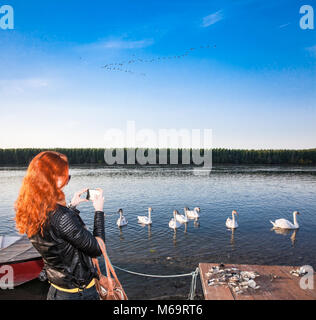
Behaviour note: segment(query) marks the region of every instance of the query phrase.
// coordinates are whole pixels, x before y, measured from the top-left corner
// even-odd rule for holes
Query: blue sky
[[[240,148],[311,148],[316,146],[316,30],[301,30],[299,26],[301,4],[310,4],[316,9],[315,1],[273,0],[209,1],[110,1],[17,1],[6,0],[0,4],[10,4],[14,9],[14,30],[0,30],[0,147],[106,147],[104,136],[107,129],[114,128],[125,130],[127,121],[132,120],[136,122],[136,129],[213,129],[213,147]],[[125,62],[120,71],[100,68],[106,64]],[[132,59],[137,62],[128,64]]]

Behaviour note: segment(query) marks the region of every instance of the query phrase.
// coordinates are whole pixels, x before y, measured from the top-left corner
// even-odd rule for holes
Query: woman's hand
[[[90,201],[84,198],[81,198],[81,195],[86,192],[87,192],[88,188],[84,189],[80,191],[75,193],[71,201],[70,206],[75,207],[79,204],[83,202],[87,202]]]
[[[94,197],[93,201],[93,205],[95,209],[95,211],[104,211],[103,209],[104,203],[103,190],[99,188],[95,189],[99,191],[99,194]]]

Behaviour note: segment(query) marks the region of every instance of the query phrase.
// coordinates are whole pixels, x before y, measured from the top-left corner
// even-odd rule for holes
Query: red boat
[[[12,267],[14,272],[14,285],[15,287],[34,279],[38,277],[43,267],[43,261],[40,255],[33,246],[29,240],[26,236],[0,236],[0,267],[4,265],[8,265]],[[0,274],[1,279],[2,274]]]

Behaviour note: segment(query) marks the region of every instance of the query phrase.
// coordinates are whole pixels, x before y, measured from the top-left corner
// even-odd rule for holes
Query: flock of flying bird
[[[146,74],[144,73],[138,73],[129,69],[125,68],[125,66],[129,66],[136,63],[149,63],[165,61],[170,60],[180,59],[185,57],[196,50],[201,49],[217,48],[216,47],[216,45],[212,45],[206,44],[208,45],[202,45],[196,48],[194,47],[187,50],[183,54],[179,55],[165,56],[148,59],[146,59],[134,58],[129,60],[118,62],[105,64],[105,65],[101,67],[108,71],[118,71],[127,73],[132,74],[138,74],[142,76],[146,76]]]
[[[200,208],[196,207],[192,210],[186,207],[184,210],[184,215],[182,215],[176,210],[173,211],[173,218],[169,222],[169,228],[174,229],[174,230],[178,228],[183,224],[189,223],[189,220],[193,220],[197,221],[200,217]],[[288,220],[284,219],[278,219],[274,221],[270,221],[274,228],[279,229],[284,229],[288,230],[293,229],[298,229],[299,225],[297,221],[297,215],[299,215],[299,211],[293,211],[293,223]],[[238,214],[236,210],[232,210],[232,218],[227,218],[226,223],[226,227],[230,229],[236,229],[238,226],[237,218],[236,217]],[[148,216],[137,216],[138,223],[144,225],[151,225],[152,221],[151,214],[153,210],[150,206],[148,209]],[[123,214],[123,210],[119,208],[118,212],[120,216],[117,221],[117,226],[120,227],[124,226],[128,224],[128,222]]]

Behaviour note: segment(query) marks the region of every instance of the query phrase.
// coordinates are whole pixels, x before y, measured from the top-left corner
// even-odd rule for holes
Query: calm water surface
[[[286,167],[267,167],[222,166],[214,168],[209,176],[196,175],[192,169],[167,169],[149,168],[143,169],[71,168],[71,184],[65,188],[66,197],[69,202],[74,192],[86,187],[93,188],[99,187],[104,189],[105,197],[106,227],[106,238],[109,254],[113,264],[134,271],[157,274],[173,274],[193,271],[199,262],[244,263],[248,264],[311,265],[316,269],[316,168]],[[149,279],[117,272],[130,297],[137,299],[181,295],[185,296],[189,289],[189,279]],[[16,233],[13,219],[14,215],[13,204],[16,198],[26,169],[2,168],[0,172],[0,234],[11,235]],[[191,221],[185,229],[184,225],[175,232],[167,227],[175,208],[182,214],[185,206],[192,208],[198,205],[201,209],[201,217],[198,225]],[[284,218],[292,220],[292,213],[295,209],[302,214],[297,218],[300,225],[299,231],[279,234],[271,229],[270,219]],[[93,223],[93,208],[91,203],[84,203],[79,208],[83,219],[91,231]],[[233,233],[225,228],[225,221],[234,208],[239,212],[239,228]],[[137,215],[146,215],[149,205],[153,208],[151,229],[137,224]],[[129,224],[120,230],[116,225],[118,208],[122,208]]]

